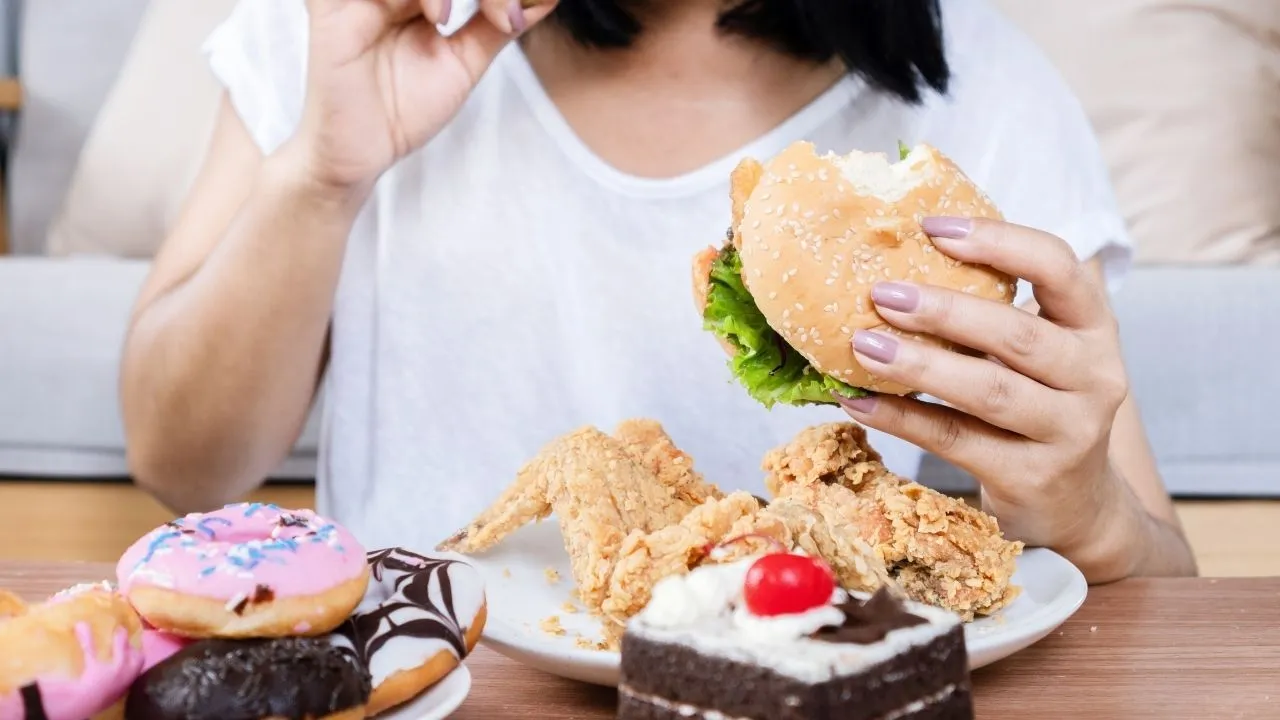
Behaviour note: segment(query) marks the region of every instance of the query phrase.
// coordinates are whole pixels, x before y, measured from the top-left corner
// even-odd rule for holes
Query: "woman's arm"
[[[1173,502],[1163,483],[1134,398],[1130,392],[1117,410],[1109,443],[1111,472],[1115,477],[1114,498],[1106,504],[1115,512],[1099,519],[1098,532],[1111,538],[1106,551],[1130,566],[1115,572],[1120,575],[1193,575],[1197,573],[1195,558],[1185,536]],[[1100,262],[1093,260],[1086,265],[1097,282],[1104,283]],[[1038,314],[1039,306],[1032,300],[1024,306],[1027,311]],[[1144,548],[1140,553],[1124,552],[1128,548]]]
[[[265,159],[230,104],[224,100],[204,165],[172,233],[164,243],[138,299],[125,346],[121,380],[122,404],[131,472],[139,484],[180,512],[221,504],[253,489],[287,454],[303,426],[314,395],[321,367],[332,303],[346,240],[362,197],[338,194],[310,182],[287,148]]]

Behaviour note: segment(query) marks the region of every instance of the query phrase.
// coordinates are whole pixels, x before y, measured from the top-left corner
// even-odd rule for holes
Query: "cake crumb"
[[[502,574],[504,578],[511,578],[512,574],[509,568],[505,568],[502,570]]]
[[[1092,633],[1096,633],[1098,629],[1098,627],[1096,626],[1091,626],[1090,631]]]
[[[561,578],[559,573],[556,569],[548,567],[544,570],[544,574],[548,583],[553,585],[559,583]]]
[[[564,602],[561,607],[562,611],[571,614],[575,614],[579,612],[579,608],[571,602]]]
[[[561,624],[560,618],[554,615],[546,618],[541,621],[539,627],[545,633],[556,636],[564,636],[566,631]]]

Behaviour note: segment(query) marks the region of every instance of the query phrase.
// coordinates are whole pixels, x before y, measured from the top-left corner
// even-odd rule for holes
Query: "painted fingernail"
[[[837,394],[835,397],[842,407],[856,414],[867,415],[873,413],[878,403],[877,397],[870,396],[855,398],[850,398]]]
[[[856,352],[878,362],[886,364],[893,362],[898,348],[897,340],[885,334],[869,331],[859,330],[854,333],[853,347]]]
[[[523,32],[527,26],[521,0],[510,0],[508,11],[508,15],[511,25],[513,33],[518,34]]]
[[[878,306],[891,310],[902,312],[913,312],[918,308],[920,300],[919,288],[915,285],[909,283],[888,282],[876,284],[872,290],[872,300]]]
[[[962,239],[967,237],[972,229],[972,222],[969,218],[953,217],[926,217],[920,223],[929,236],[953,239]]]
[[[443,0],[441,6],[439,24],[442,25],[447,25],[451,16],[452,8],[452,0]]]

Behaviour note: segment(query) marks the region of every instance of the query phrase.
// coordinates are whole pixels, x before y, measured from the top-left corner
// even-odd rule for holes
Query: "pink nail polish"
[[[523,32],[527,27],[527,23],[522,5],[520,0],[511,0],[509,5],[508,16],[511,23],[513,33],[518,34]]]
[[[877,397],[869,396],[857,398],[850,398],[839,395],[835,395],[837,400],[841,406],[855,414],[862,415],[868,415],[873,413],[878,403]]]
[[[898,348],[898,341],[890,336],[882,333],[859,330],[854,333],[853,345],[855,352],[865,356],[877,362],[888,364],[893,362]]]
[[[878,306],[890,310],[902,312],[913,312],[918,308],[920,300],[920,293],[918,287],[910,283],[887,282],[876,284],[872,290],[872,300]]]
[[[969,235],[972,229],[972,222],[970,218],[952,217],[930,217],[922,219],[921,224],[926,233],[932,237],[937,237],[951,239],[964,239]]]

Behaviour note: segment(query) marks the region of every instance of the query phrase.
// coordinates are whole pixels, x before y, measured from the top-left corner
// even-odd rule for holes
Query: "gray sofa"
[[[45,0],[29,3],[17,32],[21,48],[19,69],[27,92],[26,105],[8,143],[8,187],[13,256],[0,258],[0,476],[47,478],[87,477],[118,478],[126,475],[116,392],[118,356],[130,304],[147,270],[147,260],[104,257],[52,257],[46,252],[48,226],[61,205],[84,141],[123,61],[147,0]],[[1173,491],[1179,495],[1280,496],[1280,423],[1271,415],[1280,405],[1280,384],[1273,379],[1274,358],[1280,355],[1280,268],[1139,267],[1116,299],[1133,383],[1164,476]],[[310,478],[315,465],[316,425],[314,416],[290,459],[274,474],[277,479]],[[931,457],[921,469],[921,479],[945,489],[969,489],[970,481]],[[129,167],[120,167],[118,182],[130,183]]]

